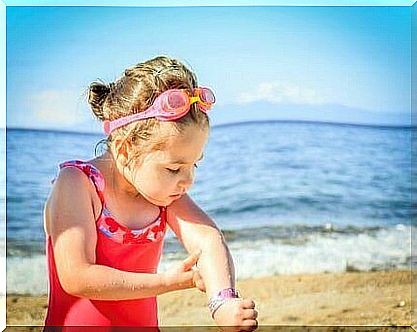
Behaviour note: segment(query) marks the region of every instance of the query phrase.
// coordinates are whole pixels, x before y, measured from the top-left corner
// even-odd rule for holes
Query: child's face
[[[163,150],[154,151],[146,155],[142,163],[133,169],[131,175],[132,183],[136,189],[142,196],[155,205],[166,206],[178,199],[189,190],[193,183],[194,177],[195,166],[202,157],[204,148],[208,138],[208,130],[203,130],[194,126],[190,126],[181,134],[175,133],[167,140],[167,147]]]

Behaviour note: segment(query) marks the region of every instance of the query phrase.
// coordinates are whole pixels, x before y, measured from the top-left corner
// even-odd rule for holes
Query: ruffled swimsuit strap
[[[105,206],[104,195],[103,193],[105,186],[104,178],[98,169],[90,163],[79,160],[70,160],[59,164],[59,169],[66,167],[75,167],[79,169],[85,173],[93,184],[100,199],[103,211]],[[50,183],[55,183],[56,178],[54,178]],[[102,212],[101,210],[100,216]]]
[[[160,238],[164,236],[166,230],[167,216],[167,206],[159,206],[160,212],[156,220],[147,226],[137,230],[126,227],[113,218],[110,211],[107,209],[103,193],[105,186],[105,181],[103,176],[99,170],[90,163],[79,160],[71,160],[59,164],[59,168],[61,169],[65,167],[76,167],[81,170],[87,175],[94,185],[101,202],[102,206],[99,216],[95,221],[98,230],[116,242],[123,243],[137,243],[137,244],[157,241]]]

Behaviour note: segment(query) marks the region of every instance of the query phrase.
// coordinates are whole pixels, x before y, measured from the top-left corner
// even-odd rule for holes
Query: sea
[[[216,223],[222,230],[234,261],[237,279],[289,274],[370,271],[408,269],[417,262],[416,256],[411,253],[411,235],[417,231],[415,197],[411,194],[417,176],[411,162],[416,156],[416,128],[289,121],[265,121],[212,126],[204,158],[198,165],[194,184],[189,193],[192,198]],[[20,129],[7,129],[6,158],[7,293],[39,295],[47,293],[47,274],[45,252],[45,235],[43,225],[43,207],[52,187],[51,180],[58,174],[58,164],[66,160],[77,159],[90,160],[104,151],[96,144],[106,137],[99,134]],[[188,255],[171,230],[166,235],[159,271],[164,271]],[[0,212],[4,217],[4,197],[0,198]]]

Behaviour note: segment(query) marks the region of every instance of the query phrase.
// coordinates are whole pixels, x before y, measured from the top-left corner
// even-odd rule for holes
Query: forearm
[[[67,282],[71,285],[67,291],[71,294],[77,296],[97,300],[123,300],[136,299],[150,297],[165,293],[174,290],[181,289],[181,284],[171,284],[164,274],[142,273],[137,273],[124,271],[102,265],[91,264],[77,270],[77,274],[71,277],[71,282]]]
[[[225,241],[224,237],[221,233],[215,232],[205,239],[199,261],[196,263],[200,274],[203,279],[205,284],[207,297],[209,298],[222,289],[230,287],[235,287],[235,270],[233,260]]]

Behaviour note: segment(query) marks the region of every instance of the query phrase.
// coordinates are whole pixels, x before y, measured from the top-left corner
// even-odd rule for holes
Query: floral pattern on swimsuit
[[[149,225],[141,229],[131,229],[121,224],[115,220],[106,206],[103,193],[105,185],[104,178],[98,169],[91,164],[78,160],[72,160],[59,164],[60,168],[71,166],[76,167],[83,171],[90,179],[94,184],[97,190],[97,193],[103,205],[102,211],[97,221],[98,230],[112,240],[121,244],[142,244],[157,241],[165,235],[166,225],[163,217],[166,207],[160,207],[160,213],[157,219]],[[53,183],[55,179],[51,181]]]
[[[145,243],[154,242],[160,238],[164,236],[165,226],[162,219],[160,215],[156,221],[146,227],[142,229],[137,230],[131,229],[119,223],[111,216],[109,211],[105,207],[97,223],[98,228],[101,232],[116,242],[126,244],[141,244]]]

